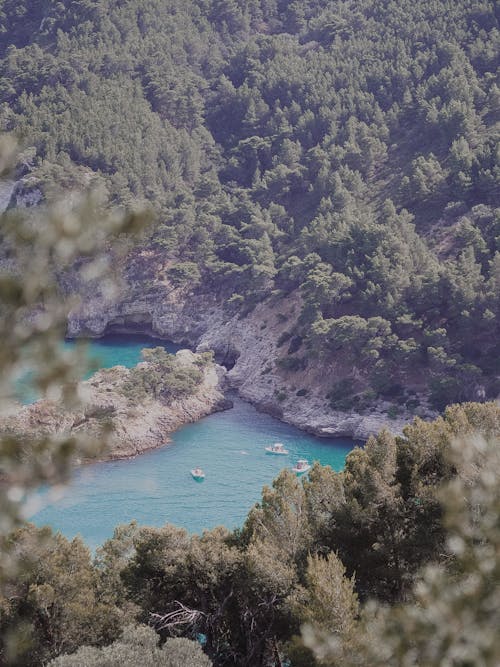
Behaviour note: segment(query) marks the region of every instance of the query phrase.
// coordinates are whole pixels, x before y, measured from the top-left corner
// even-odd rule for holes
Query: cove
[[[77,469],[60,497],[54,497],[54,490],[44,489],[37,494],[41,509],[27,518],[39,526],[48,525],[70,538],[80,535],[91,548],[95,549],[111,536],[116,525],[136,520],[141,525],[159,526],[171,523],[197,533],[221,524],[230,529],[241,526],[252,505],[259,500],[262,487],[270,484],[283,467],[292,467],[300,457],[342,470],[347,454],[354,445],[350,439],[328,439],[318,438],[258,411],[254,407],[235,396],[231,396],[235,407],[226,411],[213,414],[172,434],[170,444],[133,459],[92,464]],[[89,352],[99,357],[102,365],[133,365],[139,361],[141,348],[166,344],[161,341],[126,336],[114,336],[89,343]],[[290,453],[287,457],[267,455],[264,447],[278,441],[283,442]],[[198,464],[206,472],[206,479],[199,484],[193,480],[189,471]],[[169,351],[175,351],[175,346],[168,345]]]

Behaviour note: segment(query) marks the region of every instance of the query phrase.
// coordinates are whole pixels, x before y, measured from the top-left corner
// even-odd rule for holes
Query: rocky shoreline
[[[311,360],[306,368],[296,372],[287,372],[275,362],[290,355],[290,341],[280,343],[293,329],[301,311],[301,297],[297,292],[285,296],[267,297],[246,315],[226,309],[221,299],[212,292],[197,288],[176,288],[170,284],[167,274],[169,264],[162,253],[148,248],[137,248],[118,267],[121,285],[111,301],[102,291],[99,283],[84,283],[76,270],[59,276],[61,290],[68,295],[79,295],[82,303],[68,315],[68,337],[101,337],[109,333],[141,333],[177,343],[198,351],[213,350],[217,362],[227,369],[222,386],[238,391],[239,396],[259,409],[308,432],[325,437],[350,437],[356,440],[363,440],[385,428],[399,435],[404,426],[415,418],[434,419],[438,414],[430,408],[425,393],[416,393],[418,407],[412,409],[383,400],[375,399],[362,411],[355,407],[345,411],[332,409],[327,397],[333,383],[345,377],[346,369],[341,358]],[[27,178],[18,182],[12,190],[9,207],[31,206],[33,196],[42,195],[39,188]]]
[[[292,373],[281,370],[275,362],[280,357],[286,356],[288,345],[279,345],[300,312],[300,304],[297,295],[290,295],[287,299],[263,301],[245,316],[228,313],[213,295],[196,293],[158,293],[146,298],[129,286],[127,296],[112,303],[97,299],[83,299],[79,308],[71,313],[68,322],[68,336],[100,337],[110,332],[142,333],[189,346],[199,352],[213,350],[218,363],[226,367],[225,386],[238,392],[239,396],[261,410],[315,435],[326,437],[349,437],[361,441],[385,428],[396,434],[401,434],[403,427],[417,416],[430,420],[437,414],[426,405],[425,397],[421,397],[421,407],[415,411],[383,401],[375,401],[364,412],[333,410],[327,398],[328,391],[334,379],[342,372],[341,363],[337,359],[312,361],[306,369]]]
[[[65,409],[57,402],[42,400],[23,407],[15,413],[0,419],[0,431],[11,432],[30,440],[45,435],[83,435],[97,441],[105,436],[106,446],[103,450],[97,450],[95,458],[79,462],[99,461],[132,458],[147,451],[167,444],[171,433],[184,425],[198,420],[212,413],[231,407],[231,402],[227,400],[222,392],[225,370],[213,362],[205,363],[200,372],[201,376],[200,382],[192,394],[173,400],[166,400],[149,396],[137,403],[123,389],[135,369],[141,369],[148,373],[148,362],[143,362],[131,370],[122,366],[100,370],[89,379],[80,383],[81,404],[76,410]],[[175,356],[176,362],[187,369],[199,366],[200,356],[188,350],[181,350]]]

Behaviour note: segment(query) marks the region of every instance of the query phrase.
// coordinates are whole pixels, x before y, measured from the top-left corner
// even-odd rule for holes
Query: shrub
[[[284,357],[286,358],[281,358],[276,361],[277,366],[282,369],[286,371],[290,371],[295,372],[301,370],[303,370],[307,367],[308,363],[307,359],[304,357]]]
[[[184,364],[177,360],[175,356],[168,353],[161,347],[143,351],[143,357],[148,363],[148,367],[140,366],[131,369],[128,378],[123,386],[123,392],[132,401],[142,398],[150,397],[156,399],[174,399],[189,396],[195,392],[202,379],[203,374],[197,367]],[[204,365],[210,361],[212,353],[208,352],[200,359],[199,364]]]
[[[287,353],[287,354],[291,355],[298,351],[302,345],[303,341],[302,337],[300,336],[295,336],[291,339],[290,344]]]
[[[387,415],[388,415],[390,419],[396,419],[399,414],[400,414],[400,410],[397,406],[393,405],[387,410]]]
[[[285,400],[286,399],[288,395],[286,391],[287,390],[282,389],[280,390],[276,390],[275,392],[275,396],[277,400],[281,402]]]
[[[214,361],[214,351],[210,350],[199,354],[194,363],[200,368],[203,368],[208,365]]]
[[[331,407],[335,409],[344,410],[351,408],[354,403],[352,396],[354,385],[352,378],[344,378],[334,385],[327,395]]]

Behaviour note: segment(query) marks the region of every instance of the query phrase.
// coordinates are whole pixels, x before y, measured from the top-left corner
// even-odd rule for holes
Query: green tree
[[[10,576],[4,575],[0,621],[2,638],[0,652],[6,664],[40,664],[62,652],[72,652],[83,643],[102,644],[113,639],[118,635],[122,616],[114,601],[107,598],[100,588],[98,575],[92,564],[89,550],[78,537],[70,542],[59,534],[53,535],[47,527],[40,529],[28,524],[9,536],[3,544],[4,552],[11,554],[11,564],[15,566]]]
[[[358,603],[357,596],[353,589],[355,583],[347,578],[345,569],[341,561],[333,552],[325,556],[309,556],[307,562],[306,581],[304,589],[298,591],[291,603],[295,612],[299,616],[301,624],[308,623],[323,631],[337,634],[342,639],[347,641],[353,629],[358,612]]]
[[[428,665],[437,667],[446,664],[461,666],[472,664],[497,665],[500,654],[500,645],[498,636],[499,566],[498,550],[500,542],[499,522],[500,510],[500,498],[496,481],[499,471],[498,441],[487,442],[477,435],[455,440],[452,449],[448,451],[449,463],[465,472],[443,488],[442,496],[445,508],[445,522],[448,532],[447,542],[452,560],[451,567],[446,563],[428,566],[422,572],[415,586],[413,599],[408,603],[392,607],[372,605],[365,609],[351,642],[341,645],[335,637],[321,633],[315,635],[310,628],[306,629],[306,643],[314,649],[322,664],[331,665]]]

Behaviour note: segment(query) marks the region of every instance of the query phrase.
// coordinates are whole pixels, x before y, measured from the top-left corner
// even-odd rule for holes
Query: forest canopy
[[[380,3],[370,0],[289,2],[282,0],[134,0],[4,1],[0,12],[0,118],[3,129],[17,132],[36,151],[29,156],[29,169],[49,188],[59,181],[81,183],[83,168],[88,182],[104,184],[112,201],[126,206],[139,198],[154,203],[159,220],[148,244],[172,260],[196,265],[205,285],[233,304],[250,304],[270,294],[299,292],[304,306],[295,333],[328,356],[354,352],[367,389],[379,396],[397,396],[402,385],[424,387],[439,410],[452,401],[492,397],[498,393],[500,252],[498,121],[500,92],[496,79],[500,41],[498,6],[490,0],[402,0]]]

